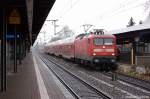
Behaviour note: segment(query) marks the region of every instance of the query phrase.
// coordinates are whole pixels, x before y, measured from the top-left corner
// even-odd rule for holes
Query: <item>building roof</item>
[[[125,33],[134,31],[138,31],[143,30],[150,29],[150,22],[148,22],[138,25],[133,26],[121,29],[110,31],[107,33],[116,34]]]
[[[27,39],[28,37],[30,38],[30,42],[34,42],[39,32],[42,27],[43,24],[51,9],[56,0],[2,0],[4,1],[0,3],[0,15],[1,15],[5,14],[2,12],[5,11],[6,17],[10,17],[11,12],[13,12],[13,9],[17,10],[18,13],[19,11],[19,17],[21,21],[19,25],[20,26],[19,28],[21,32],[25,35],[26,35]],[[1,30],[3,24],[0,24],[0,32],[2,32],[2,28]],[[0,21],[4,19],[2,18],[4,17],[0,16]]]

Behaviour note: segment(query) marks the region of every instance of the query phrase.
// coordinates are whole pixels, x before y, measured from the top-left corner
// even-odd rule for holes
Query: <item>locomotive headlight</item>
[[[115,59],[111,59],[111,63],[112,61],[113,63],[117,61]]]
[[[97,63],[99,62],[99,59],[94,59],[94,62]]]
[[[97,53],[93,53],[93,56],[97,55],[95,54]]]
[[[113,56],[116,54],[112,53],[112,57]]]

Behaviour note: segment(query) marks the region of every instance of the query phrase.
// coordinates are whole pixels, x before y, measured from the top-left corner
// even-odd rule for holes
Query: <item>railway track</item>
[[[150,91],[150,81],[148,81],[140,79],[126,75],[123,74],[117,73],[117,80],[119,80],[126,83],[133,85],[133,86],[141,88],[145,90]],[[106,73],[101,73],[104,75],[108,77],[112,78],[112,77],[114,73],[110,72]],[[72,63],[71,62],[71,64],[72,64]]]
[[[118,80],[128,83],[137,87],[139,87],[148,91],[150,91],[150,81],[147,81],[143,80],[133,77],[126,75],[118,73],[117,74],[117,80]],[[105,75],[109,77],[111,77],[113,73],[111,72],[107,73],[102,73]]]
[[[129,97],[130,98],[137,99],[139,97],[147,97],[143,99],[149,99],[150,95],[149,94],[150,92],[148,91],[146,91],[140,88],[135,88],[135,86],[130,86],[130,84],[124,84],[124,81],[118,81],[120,80],[115,81],[115,82],[111,80],[111,75],[105,75],[102,73],[98,71],[89,70],[89,68],[86,68],[82,66],[82,67],[77,64],[71,63],[73,62],[65,61],[61,58],[54,57],[47,55],[43,55],[47,58],[45,59],[49,59],[51,60],[55,63],[59,64],[60,65],[64,67],[62,68],[65,68],[78,76],[82,79],[85,79],[83,80],[87,82],[91,85],[94,86],[98,89],[102,90],[102,92],[107,93],[107,95],[114,99],[125,99]],[[139,98],[142,99],[144,98]]]
[[[98,89],[96,87],[91,85],[84,80],[78,76],[74,74],[68,70],[64,68],[59,64],[48,58],[44,56],[40,56],[41,59],[47,66],[56,76],[64,85],[71,93],[76,99],[108,99],[112,98],[112,97]]]

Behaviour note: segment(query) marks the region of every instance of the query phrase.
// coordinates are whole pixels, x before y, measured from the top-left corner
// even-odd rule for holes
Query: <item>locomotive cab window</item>
[[[113,45],[114,41],[112,38],[105,38],[104,41],[104,45]]]
[[[113,38],[94,38],[94,44],[97,45],[113,45],[114,41]]]
[[[103,39],[101,38],[94,38],[94,44],[97,45],[103,45]]]

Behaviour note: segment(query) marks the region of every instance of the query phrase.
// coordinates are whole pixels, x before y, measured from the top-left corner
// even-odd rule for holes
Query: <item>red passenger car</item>
[[[74,59],[74,37],[70,37],[72,38],[69,38],[61,40],[55,41],[50,43],[45,46],[45,52],[49,54],[52,54],[57,56],[61,56],[65,58],[72,59]]]

